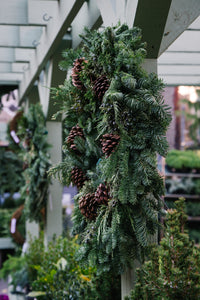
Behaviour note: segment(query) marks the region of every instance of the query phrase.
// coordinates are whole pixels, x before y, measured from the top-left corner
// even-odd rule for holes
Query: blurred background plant
[[[126,300],[151,299],[161,300],[162,299],[168,300],[183,299],[199,299],[200,291],[200,248],[195,246],[194,247],[194,242],[189,240],[188,232],[185,228],[185,224],[188,216],[185,213],[185,198],[181,198],[175,202],[175,209],[171,210],[168,210],[165,223],[165,233],[164,237],[161,241],[159,246],[157,245],[150,249],[149,261],[148,259],[141,268],[137,270],[137,278],[134,289],[132,291],[130,296],[126,298]]]
[[[42,233],[38,239],[30,239],[29,247],[27,251],[23,256],[17,257],[10,256],[8,260],[4,264],[0,272],[0,278],[6,278],[10,274],[12,278],[13,292],[18,293],[20,292],[26,294],[30,291],[29,296],[33,297],[37,296],[40,299],[50,300],[55,299],[59,300],[70,299],[80,299],[82,298],[87,300],[102,299],[120,299],[120,277],[111,272],[98,275],[95,267],[83,267],[78,264],[75,255],[75,250],[79,247],[76,242],[76,238],[58,237],[48,244],[48,249],[46,249],[43,242],[45,240]]]

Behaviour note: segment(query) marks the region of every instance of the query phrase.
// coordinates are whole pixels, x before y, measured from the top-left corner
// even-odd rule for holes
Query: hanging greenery
[[[56,176],[65,184],[74,183],[79,188],[79,193],[75,198],[74,223],[73,230],[74,234],[78,234],[81,246],[78,253],[79,259],[83,261],[91,261],[97,265],[99,272],[113,268],[119,272],[130,266],[135,258],[143,259],[150,234],[154,234],[158,227],[157,216],[162,210],[161,196],[164,192],[163,180],[157,170],[156,154],[165,156],[168,147],[165,135],[171,119],[168,107],[164,103],[162,95],[163,84],[156,74],[149,74],[141,67],[146,54],[145,45],[141,40],[141,31],[137,28],[129,29],[126,24],[114,27],[106,27],[102,32],[86,30],[83,40],[83,47],[76,52],[72,49],[64,53],[65,60],[59,66],[64,70],[72,68],[71,76],[65,81],[63,85],[53,90],[55,100],[63,104],[63,109],[56,114],[55,118],[60,113],[65,114],[64,127],[66,138],[63,145],[63,162],[51,168],[48,174]]]
[[[50,166],[50,157],[48,152],[49,148],[49,144],[47,142],[47,131],[45,125],[45,120],[40,103],[35,105],[31,105],[27,113],[22,115],[18,120],[17,127],[17,131],[16,133],[19,138],[19,146],[21,150],[20,155],[23,161],[24,165],[23,176],[25,181],[25,185],[21,189],[21,195],[25,200],[25,204],[24,211],[26,216],[30,221],[34,220],[38,222],[43,219],[42,213],[46,206],[48,194],[49,180],[47,177],[47,171]]]
[[[11,197],[11,200],[14,193],[19,191],[20,187],[22,186],[24,182],[21,174],[22,170],[22,162],[19,158],[17,154],[13,152],[11,148],[5,147],[0,147],[0,167],[1,165],[0,172],[0,196],[4,198],[4,193],[8,193],[10,199]]]

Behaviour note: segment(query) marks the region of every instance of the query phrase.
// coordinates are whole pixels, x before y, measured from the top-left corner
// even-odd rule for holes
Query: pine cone
[[[82,128],[80,128],[78,124],[76,126],[72,127],[72,128],[67,139],[67,144],[71,150],[73,150],[75,153],[80,154],[80,153],[77,148],[74,142],[75,137],[78,136],[82,138],[84,138],[84,136]]]
[[[95,93],[98,99],[101,100],[103,97],[105,93],[108,89],[110,84],[109,81],[105,75],[102,75],[102,76],[96,79],[94,83],[93,90]]]
[[[119,135],[115,135],[111,133],[112,134],[107,134],[103,135],[103,138],[101,140],[102,145],[102,149],[103,153],[107,154],[106,155],[106,159],[107,158],[112,154],[110,153],[113,153],[116,147],[119,143],[120,137]]]
[[[99,204],[104,205],[108,205],[108,199],[110,198],[109,193],[107,187],[103,184],[101,183],[98,187],[95,194],[96,202]]]
[[[81,171],[83,170],[77,167],[74,167],[71,171],[71,179],[73,184],[77,186],[78,189],[83,188],[81,187],[85,184],[84,183],[87,179],[87,178],[83,171]]]
[[[86,62],[88,62],[83,58],[78,58],[78,60],[77,58],[73,64],[75,66],[72,69],[72,74],[71,72],[72,80],[72,84],[76,87],[81,90],[84,89],[84,86],[80,79],[80,74],[79,74],[83,69],[83,64],[81,63]]]
[[[83,195],[79,201],[79,207],[81,212],[87,219],[94,220],[97,216],[97,212],[98,204],[95,197],[95,193],[89,194],[89,193],[84,196]]]

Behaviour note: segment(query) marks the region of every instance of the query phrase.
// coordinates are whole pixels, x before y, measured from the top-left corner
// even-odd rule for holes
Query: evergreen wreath
[[[165,157],[168,146],[165,135],[171,119],[169,109],[164,103],[162,95],[163,84],[156,74],[148,74],[141,66],[146,54],[145,45],[141,40],[141,31],[137,28],[129,29],[127,25],[121,25],[114,27],[108,27],[100,32],[86,29],[83,37],[83,48],[76,51],[72,50],[64,52],[64,61],[60,63],[61,69],[66,70],[72,68],[71,76],[62,85],[52,91],[56,101],[62,104],[62,108],[54,117],[61,113],[65,114],[64,129],[66,136],[63,146],[63,161],[50,169],[49,174],[57,177],[65,184],[72,182],[78,186],[79,192],[75,198],[75,207],[73,219],[73,232],[78,235],[81,246],[78,253],[79,260],[92,262],[97,265],[99,272],[111,269],[121,273],[127,267],[131,267],[132,263],[135,258],[143,260],[148,243],[148,236],[156,232],[158,228],[157,214],[162,212],[162,202],[161,197],[164,193],[163,178],[158,174],[156,155],[159,154]],[[77,126],[82,129],[75,130]]]
[[[19,230],[18,231],[17,224],[22,215],[24,207],[24,205],[21,205],[13,214],[11,218],[10,227],[10,231],[13,238],[16,243],[20,245],[23,245],[25,241],[25,239]],[[12,224],[13,223],[14,220],[14,229]]]
[[[21,149],[20,155],[24,163],[23,178],[24,176],[25,184],[20,190],[22,198],[25,200],[25,205],[24,210],[26,218],[31,221],[36,220],[34,221],[39,222],[43,220],[43,211],[46,206],[48,196],[49,180],[47,173],[50,166],[50,156],[48,152],[50,146],[47,142],[47,131],[45,125],[45,118],[43,114],[42,109],[40,104],[36,104],[29,107],[28,113],[23,115],[23,117],[19,120],[18,125],[18,129],[17,134],[20,139],[19,145]]]

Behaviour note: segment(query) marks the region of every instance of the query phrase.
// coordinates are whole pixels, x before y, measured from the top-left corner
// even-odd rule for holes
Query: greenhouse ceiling
[[[61,51],[60,45],[64,42],[65,47],[78,47],[81,41],[79,36],[83,31],[85,26],[91,28],[113,25],[120,21],[121,23],[125,22],[130,26],[139,26],[142,30],[144,39],[148,45],[148,58],[153,59],[158,59],[158,74],[163,78],[165,83],[169,85],[200,85],[200,0],[168,0],[164,1],[156,0],[63,0],[0,0],[1,7],[0,14],[0,85],[5,86],[10,85],[19,87],[19,96],[21,100],[25,99],[41,74],[49,65],[56,52]]]

